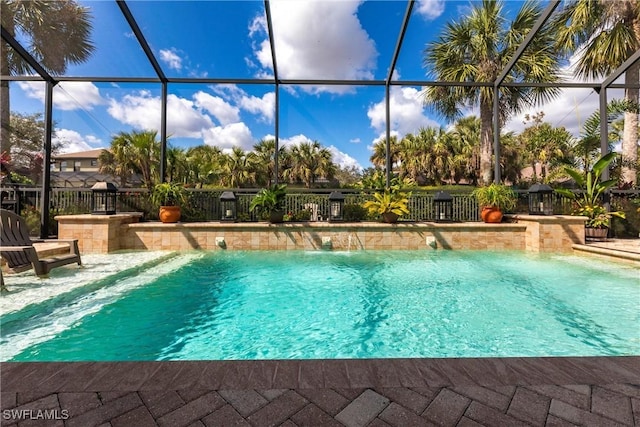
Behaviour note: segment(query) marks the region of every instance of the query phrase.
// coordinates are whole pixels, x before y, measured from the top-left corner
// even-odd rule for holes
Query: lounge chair
[[[7,262],[8,266],[12,271],[17,272],[25,271],[31,268],[33,268],[37,276],[47,276],[52,268],[74,263],[81,265],[81,259],[78,247],[78,241],[75,239],[63,240],[65,239],[31,239],[28,232],[28,228],[24,219],[18,215],[10,211],[4,209],[0,209],[0,224],[1,228],[0,245],[0,254]],[[32,244],[42,242],[48,242],[65,243],[69,245],[69,254],[55,255],[47,258],[39,259],[37,252]]]

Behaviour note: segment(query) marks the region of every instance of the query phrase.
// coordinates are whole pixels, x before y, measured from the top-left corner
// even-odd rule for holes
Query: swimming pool
[[[445,251],[397,251],[307,252],[300,251],[230,252],[216,251],[181,254],[150,267],[102,281],[2,316],[1,360],[27,361],[124,360],[201,360],[438,357],[579,356],[640,355],[640,269],[575,256],[545,255],[517,252]]]

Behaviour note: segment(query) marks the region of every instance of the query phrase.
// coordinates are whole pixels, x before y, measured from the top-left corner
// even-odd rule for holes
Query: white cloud
[[[279,77],[285,79],[302,79],[306,78],[343,80],[372,79],[378,53],[374,42],[363,28],[357,16],[357,10],[361,1],[295,1],[279,0],[270,2],[274,33],[274,41],[277,57]],[[254,44],[255,56],[263,69],[272,72],[272,58],[269,43],[263,40]],[[345,86],[312,87],[304,85],[303,90],[313,93],[325,92],[340,93],[349,92],[353,89]],[[260,36],[265,37],[265,23],[263,19],[257,19],[251,24],[250,35],[256,36],[261,27]]]
[[[222,149],[230,149],[236,146],[246,150],[251,149],[256,140],[252,137],[250,129],[243,123],[239,122],[221,126],[213,127],[203,130],[203,139],[206,144],[216,146]]]
[[[98,87],[90,82],[61,82],[54,87],[53,96],[53,102],[54,108],[67,111],[80,109],[91,110],[94,106],[104,104],[104,100],[100,95]],[[41,82],[18,82],[18,86],[24,91],[27,97],[40,100],[44,105],[46,85]]]
[[[111,99],[108,111],[111,116],[122,122],[143,130],[160,130],[160,118],[161,102],[159,97],[153,97],[149,92],[141,91],[136,94],[126,95],[120,100]],[[209,117],[195,110],[193,102],[170,94],[167,98],[167,131],[172,136],[179,137],[198,138],[202,136],[203,130],[213,127],[213,123]]]
[[[275,112],[275,92],[268,92],[261,97],[249,96],[243,96],[240,100],[240,107],[245,110],[251,113],[260,115],[262,120],[268,123],[273,123]]]
[[[211,114],[223,125],[234,123],[239,121],[239,108],[233,106],[223,99],[213,95],[200,91],[193,95],[196,106],[205,110]]]
[[[236,85],[231,84],[211,86],[212,91],[220,95],[226,99],[230,99],[241,109],[250,113],[260,115],[259,120],[266,123],[273,123],[275,115],[275,92],[270,92],[266,93],[261,97],[250,95]]]
[[[296,146],[303,142],[310,143],[314,141],[302,134],[299,134],[288,138],[280,138],[279,143],[280,147],[287,147]],[[276,139],[271,135],[264,138]]]
[[[391,87],[390,94],[391,130],[397,132],[401,138],[408,133],[415,133],[422,127],[439,127],[439,123],[425,116],[423,103],[420,93],[417,89],[410,87]],[[386,128],[386,114],[385,99],[371,106],[367,112],[372,127],[378,132],[383,132]]]
[[[586,119],[599,109],[599,95],[591,88],[566,88],[561,90],[560,96],[542,105],[531,108],[511,118],[505,125],[505,131],[521,132],[525,127],[524,120],[525,113],[531,115],[543,111],[545,115],[543,120],[557,127],[564,127],[574,136],[579,137]],[[575,55],[569,61],[568,65],[561,70],[562,76],[572,76],[579,56]],[[607,90],[608,100],[623,98],[624,93],[620,90]],[[582,83],[594,83],[593,79],[578,79],[570,77],[570,81]]]
[[[102,141],[94,136],[90,135],[83,136],[76,131],[68,129],[55,129],[55,137],[52,138],[52,143],[57,144],[61,144],[60,150],[60,154],[69,153],[73,153],[95,149],[97,144],[100,144]]]
[[[356,159],[345,153],[341,151],[333,145],[327,147],[332,154],[333,162],[343,168],[348,167],[355,167],[360,170],[364,169],[363,168]]]
[[[180,70],[182,67],[182,58],[178,54],[175,48],[169,49],[162,49],[159,51],[160,55],[160,60],[166,63],[171,69]]]
[[[418,6],[417,11],[424,19],[429,21],[434,20],[440,16],[441,16],[444,11],[445,7],[445,0],[418,0]]]
[[[589,88],[580,88],[578,89],[564,89],[559,97],[541,106],[528,109],[513,117],[505,126],[505,131],[509,131],[522,132],[526,126],[524,122],[525,113],[531,115],[544,111],[544,121],[558,127],[563,126],[572,134],[577,137],[580,135],[585,120],[592,114],[599,109],[599,95]]]
[[[180,138],[201,138],[206,144],[214,145],[227,150],[237,146],[246,150],[251,149],[256,141],[247,125],[240,121],[239,113],[240,109],[221,98],[202,91],[193,94],[193,101],[170,94],[167,99],[167,131],[170,136]],[[152,96],[148,91],[142,91],[127,95],[119,100],[111,99],[108,111],[115,119],[139,129],[159,130],[160,122],[160,98]],[[265,94],[262,98],[250,97],[234,85],[216,86],[216,92],[232,98],[232,101],[242,103],[244,109],[250,109],[257,114],[265,109],[264,115],[268,117],[265,106],[273,94]],[[219,125],[214,124],[211,115],[218,121]],[[269,116],[273,117],[273,111]]]
[[[87,135],[84,137],[88,144],[90,144],[93,148],[98,147],[102,144],[102,140],[100,138],[96,137],[93,135]]]
[[[246,92],[240,88],[235,84],[219,84],[213,85],[208,87],[215,93],[226,98],[230,98],[236,100],[241,98],[246,95]]]
[[[332,155],[333,162],[342,167],[350,167],[354,166],[361,170],[363,169],[357,160],[333,145],[326,147],[331,153]],[[282,147],[288,147],[297,146],[303,143],[310,143],[314,141],[302,133],[288,138],[280,138],[279,145]],[[263,139],[266,140],[275,139],[275,135],[265,135]]]

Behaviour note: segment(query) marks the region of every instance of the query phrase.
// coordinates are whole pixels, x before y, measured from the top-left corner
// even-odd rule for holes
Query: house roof
[[[100,148],[92,150],[85,151],[72,153],[68,153],[57,155],[52,156],[53,160],[62,159],[97,159],[102,152],[102,151],[109,150],[104,148]]]

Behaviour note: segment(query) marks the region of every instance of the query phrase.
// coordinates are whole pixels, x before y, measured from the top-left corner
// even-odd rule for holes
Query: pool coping
[[[433,358],[363,359],[265,360],[203,361],[83,362],[0,362],[2,391],[28,391],[69,392],[114,390],[131,391],[142,390],[204,388],[208,389],[231,388],[262,388],[407,387],[437,387],[465,385],[597,384],[614,383],[640,384],[640,356],[594,356],[588,357]]]

